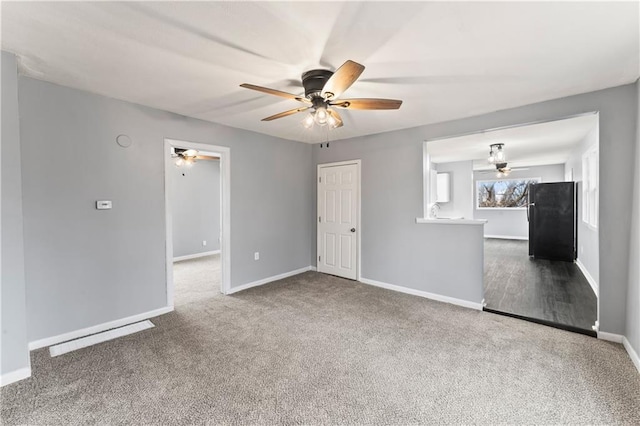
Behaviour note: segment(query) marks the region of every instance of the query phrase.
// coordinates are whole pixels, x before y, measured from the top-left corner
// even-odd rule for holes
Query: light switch
[[[96,207],[98,210],[111,209],[112,207],[112,201],[108,200],[99,200],[101,201],[96,201]]]

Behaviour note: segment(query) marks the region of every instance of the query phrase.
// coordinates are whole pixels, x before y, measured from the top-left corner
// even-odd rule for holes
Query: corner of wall
[[[2,124],[0,152],[1,199],[0,203],[1,239],[0,272],[1,280],[0,293],[1,307],[0,312],[1,348],[0,381],[2,385],[29,377],[30,373],[30,361],[27,338],[23,224],[20,137],[18,103],[18,77],[16,56],[2,50],[1,95],[2,112],[1,117]]]
[[[635,82],[636,88],[636,132],[635,155],[635,165],[633,174],[632,205],[632,215],[631,232],[629,244],[629,264],[627,294],[627,304],[625,330],[625,337],[628,343],[627,349],[632,357],[634,352],[636,359],[636,365],[640,372],[640,365],[637,361],[638,354],[640,354],[640,264],[638,260],[640,257],[640,79]]]

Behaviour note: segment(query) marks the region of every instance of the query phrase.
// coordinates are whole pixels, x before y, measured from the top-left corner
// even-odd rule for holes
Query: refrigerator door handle
[[[527,220],[529,223],[530,219],[530,207],[534,207],[535,205],[535,203],[528,203],[526,207],[527,216]]]

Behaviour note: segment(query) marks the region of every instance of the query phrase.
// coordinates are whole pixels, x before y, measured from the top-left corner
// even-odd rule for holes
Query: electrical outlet
[[[257,260],[255,261],[259,260],[259,252],[255,252],[254,255],[254,260]]]
[[[207,241],[205,240],[202,241],[202,246],[206,246],[207,245]]]

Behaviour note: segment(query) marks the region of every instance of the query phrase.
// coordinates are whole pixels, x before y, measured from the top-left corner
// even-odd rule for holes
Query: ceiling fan
[[[496,169],[495,168],[496,177],[500,178],[508,176],[512,171],[519,171],[528,170],[528,168],[513,168],[513,169],[509,167],[508,166],[507,162],[504,162],[500,163],[495,163]],[[482,173],[494,173],[494,170],[483,170],[479,172]]]
[[[504,143],[495,143],[490,145],[490,151],[489,156],[487,160],[489,164],[495,165],[496,169],[496,176],[499,178],[508,176],[512,171],[524,170],[528,170],[528,168],[521,168],[513,169],[509,167],[506,158],[506,152]],[[491,173],[494,171],[486,170],[479,173]]]
[[[348,60],[334,72],[324,69],[314,69],[303,73],[301,77],[305,93],[303,96],[245,83],[239,86],[273,95],[295,100],[304,104],[304,106],[279,113],[262,119],[262,121],[270,121],[308,110],[309,113],[303,122],[305,127],[310,128],[314,123],[320,126],[328,125],[332,128],[343,127],[343,120],[335,108],[358,110],[386,110],[399,109],[402,104],[402,100],[368,98],[346,99],[338,99],[358,78],[364,70],[364,66],[353,61]]]
[[[197,150],[193,149],[176,148],[172,148],[171,157],[176,159],[174,164],[178,167],[185,165],[189,166],[193,164],[198,160],[216,161],[221,159],[215,156],[205,155],[201,155]]]

